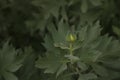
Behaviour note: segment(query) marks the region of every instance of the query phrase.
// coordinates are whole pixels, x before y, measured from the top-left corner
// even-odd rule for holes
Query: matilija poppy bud
[[[66,41],[71,42],[75,42],[76,40],[76,35],[71,33],[69,33],[66,37]]]

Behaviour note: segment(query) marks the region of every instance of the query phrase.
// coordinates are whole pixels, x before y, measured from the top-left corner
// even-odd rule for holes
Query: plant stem
[[[71,42],[70,45],[70,55],[73,55],[73,46]]]

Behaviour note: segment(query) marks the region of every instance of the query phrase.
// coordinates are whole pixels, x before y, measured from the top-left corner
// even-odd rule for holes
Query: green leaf
[[[64,64],[61,66],[60,67],[56,74],[56,77],[60,75],[61,73],[67,69],[67,65],[65,64]]]
[[[101,54],[103,54],[101,52],[92,50],[90,50],[86,51],[86,52],[81,54],[80,57],[81,60],[87,62],[96,62]]]
[[[6,42],[3,46],[1,52],[1,56],[0,56],[3,61],[4,61],[4,65],[8,65],[14,61],[15,57],[16,54],[17,56],[17,50],[15,50],[10,44],[9,46],[9,42]]]
[[[66,41],[66,36],[69,30],[69,28],[68,24],[63,21],[63,19],[59,21],[61,22],[58,23],[58,29],[55,28],[54,24],[51,23],[48,27],[48,31],[50,32],[50,35],[46,35],[45,39],[45,43],[43,43],[48,50],[52,49],[51,48],[55,49],[54,48],[55,47],[58,47],[62,49],[68,49],[67,45],[68,47],[68,45]],[[53,47],[53,44],[54,46],[54,47]],[[50,48],[47,48],[48,47]]]
[[[120,36],[120,29],[118,27],[114,26],[111,28],[113,28],[113,32],[119,36]]]
[[[88,5],[87,0],[82,0],[81,7],[81,11],[84,13],[86,13],[88,9]]]
[[[85,46],[90,43],[92,43],[92,41],[94,41],[100,37],[100,32],[101,30],[100,25],[98,20],[95,24],[90,25],[86,25],[83,27],[78,28],[79,30],[78,34],[79,32],[79,37],[78,37],[80,41],[83,41],[85,45],[83,46]],[[98,41],[99,41],[99,40],[98,39]]]
[[[88,80],[95,79],[97,78],[97,75],[93,73],[89,73],[84,75]]]
[[[80,75],[78,80],[92,80],[97,79],[97,75],[96,75],[93,73],[90,73],[86,74]]]
[[[80,71],[86,71],[88,68],[88,66],[84,63],[80,61],[77,63],[78,67],[82,70]]]
[[[63,53],[55,52],[57,53],[53,52],[51,53],[47,53],[47,56],[46,57],[42,57],[42,59],[40,56],[36,63],[36,67],[43,69],[45,69],[45,71],[43,72],[48,73],[57,73],[57,76],[66,69],[66,64],[65,66],[66,62],[64,62],[64,56],[60,54],[62,54]]]
[[[63,40],[65,41],[65,38],[69,30],[69,26],[67,22],[63,22],[65,21],[62,19],[61,19],[58,24],[58,33]]]
[[[80,80],[87,80],[83,77],[81,76],[77,79]]]
[[[92,65],[93,69],[96,73],[97,74],[102,77],[107,77],[108,76],[108,72],[106,68],[102,66],[95,64]]]
[[[18,78],[12,73],[8,72],[4,72],[3,75],[5,79],[6,80],[18,80]]]
[[[25,50],[22,52],[24,55],[22,57],[24,61],[23,62],[22,66],[18,72],[17,73],[18,77],[19,75],[19,80],[32,80],[34,79],[39,80],[37,79],[39,76],[38,77],[39,73],[38,75],[37,70],[35,66],[35,62],[37,57],[35,53],[33,48],[30,46],[23,49]],[[31,78],[31,76],[32,76],[32,77]],[[40,78],[40,80],[41,80],[41,79]]]
[[[16,72],[21,66],[22,65],[21,62],[22,64],[22,59],[16,59],[20,57],[18,56],[17,55],[18,51],[14,49],[14,47],[10,45],[9,46],[9,42],[6,42],[3,46],[1,50],[0,48],[0,62],[1,66],[0,64],[0,70],[1,74],[0,74],[4,79],[9,80],[17,80],[17,77],[15,76],[14,75],[12,72]]]
[[[110,59],[112,60],[107,60],[102,63],[107,67],[112,69],[116,71],[119,71],[120,69],[120,59],[116,60],[112,59],[114,60]],[[114,64],[114,65],[113,66],[113,64]]]
[[[16,72],[22,65],[23,64],[14,63],[10,65],[7,69],[8,70],[11,72]]]
[[[46,35],[44,39],[45,43],[43,43],[44,47],[49,51],[56,49],[54,48],[54,44],[52,43],[54,43],[51,37],[49,36],[51,35]]]
[[[101,1],[102,0],[90,0],[90,1],[94,6],[98,6],[102,4]]]
[[[73,62],[75,62],[79,60],[79,57],[71,55],[66,55],[64,56]]]

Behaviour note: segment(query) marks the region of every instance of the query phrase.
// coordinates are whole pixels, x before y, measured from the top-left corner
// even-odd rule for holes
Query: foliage
[[[120,49],[119,42],[115,40],[112,38],[108,38],[108,36],[107,35],[103,36],[100,36],[100,32],[101,30],[98,22],[91,26],[89,25],[87,25],[83,27],[78,26],[75,32],[78,32],[74,35],[77,35],[77,40],[76,38],[75,42],[70,42],[66,40],[65,39],[66,31],[70,31],[68,30],[66,30],[64,26],[59,26],[57,31],[54,26],[52,27],[51,28],[50,32],[47,36],[46,34],[44,45],[47,50],[46,55],[47,56],[42,58],[40,57],[36,63],[36,67],[43,69],[45,69],[44,73],[55,73],[57,77],[61,74],[66,71],[71,71],[66,74],[72,73],[72,75],[79,75],[79,79],[77,80],[86,80],[95,79],[97,80],[102,79],[106,80],[107,79],[111,80],[119,76],[113,77],[112,78],[108,75],[112,75],[109,71],[109,70],[114,72],[111,73],[116,73],[116,71],[110,69],[114,66],[110,66],[110,64],[108,69],[108,63],[113,60],[116,61],[118,61],[120,56],[118,56],[119,54]],[[62,25],[64,25],[64,23],[59,23]],[[114,44],[116,46],[111,46]],[[56,32],[56,34],[52,33],[55,32]]]
[[[6,42],[3,46],[1,50],[0,51],[0,65],[1,63],[0,68],[0,75],[2,79],[2,77],[6,80],[18,80],[18,78],[12,73],[15,72],[22,66],[21,61],[23,60],[20,60],[18,56],[16,55],[18,55],[18,51],[13,48],[13,47],[8,45],[8,42]]]
[[[0,80],[120,80],[120,55],[120,22],[120,12],[119,10],[120,0],[0,0]]]

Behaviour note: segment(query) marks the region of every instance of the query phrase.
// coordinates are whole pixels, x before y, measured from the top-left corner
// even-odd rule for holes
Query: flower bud
[[[66,36],[66,41],[70,42],[74,42],[76,39],[76,35],[71,33]]]

